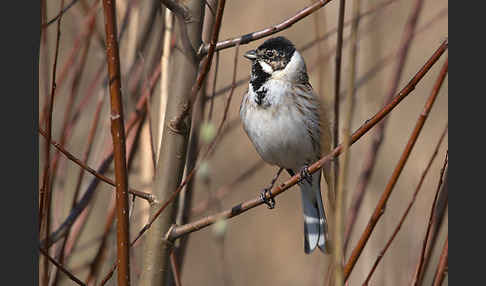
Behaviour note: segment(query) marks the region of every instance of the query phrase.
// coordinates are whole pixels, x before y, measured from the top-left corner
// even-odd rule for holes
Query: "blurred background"
[[[276,209],[270,210],[263,205],[226,222],[223,236],[211,227],[190,234],[181,270],[181,285],[326,285],[325,278],[331,257],[317,251],[305,256],[303,249],[303,224],[300,195],[297,186],[277,197]],[[109,93],[105,84],[106,70],[103,10],[91,0],[80,0],[62,17],[57,70],[57,87],[52,120],[52,137],[78,158],[87,158],[87,164],[96,169],[105,157],[111,144],[109,113]],[[279,168],[262,162],[242,128],[239,116],[240,99],[247,89],[251,63],[242,57],[243,52],[261,45],[262,39],[240,47],[236,72],[237,83],[242,80],[235,88],[223,134],[208,160],[204,161],[194,180],[190,221],[209,215],[255,197],[268,185]],[[395,0],[361,0],[362,17],[359,25],[358,38],[356,106],[351,129],[355,130],[380,110],[391,83],[405,26],[415,1]],[[153,73],[161,58],[166,19],[158,1],[117,0],[117,8],[119,31],[125,30],[120,43],[120,52],[125,121],[129,120],[144,89],[151,84]],[[380,220],[349,279],[349,285],[361,285],[377,256],[393,232],[408,204],[433,151],[448,121],[448,82],[446,77],[436,102]],[[346,259],[361,235],[398,161],[447,56],[447,51],[420,82],[412,93],[389,116],[383,143],[346,252]],[[418,261],[436,188],[448,145],[447,134],[413,207],[396,238],[379,265],[370,285],[409,285]],[[282,35],[291,40],[302,53],[306,61],[311,83],[327,105],[329,118],[333,118],[335,49],[336,45],[339,1],[335,0],[313,14],[274,36]],[[67,243],[66,267],[85,282],[93,268],[92,262],[99,251],[106,223],[114,203],[113,187],[100,182],[88,207],[81,217],[85,223],[74,224],[79,230],[77,241]],[[224,40],[272,26],[295,14],[314,1],[237,1],[227,1],[219,39]],[[448,36],[448,0],[425,0],[398,88],[403,88]],[[201,131],[199,146],[206,147],[222,118],[233,77],[235,48],[221,50],[214,58],[202,98],[206,98],[203,115],[194,116]],[[129,186],[135,189],[151,193],[153,166],[150,140],[158,142],[159,114],[148,112],[149,119],[142,122],[129,172]],[[80,170],[78,166],[58,154],[58,160],[52,188],[51,231],[56,230],[70,213]],[[42,126],[46,100],[50,96],[57,24],[53,23],[43,30],[40,54],[39,119]],[[372,130],[352,146],[347,186],[346,209],[350,206],[374,131]],[[116,234],[113,225],[107,235],[96,280],[98,284],[111,267],[116,255]],[[446,211],[424,280],[425,285],[431,283],[448,230]],[[130,223],[131,238],[135,236],[148,219],[148,204],[142,200],[136,200]],[[341,77],[341,92],[348,86],[350,24],[344,27],[344,40]],[[132,284],[136,285],[142,270],[143,238],[131,249]],[[153,86],[148,108],[161,104],[161,80],[156,80]],[[46,2],[45,19],[50,20],[59,13],[60,0]],[[41,182],[45,157],[45,138],[39,138],[39,182]],[[50,282],[62,285],[74,284],[65,275],[58,275],[52,268]],[[85,192],[94,177],[86,173],[80,183],[78,198]],[[51,248],[51,254],[59,259],[63,238]],[[351,19],[353,1],[346,1],[345,22]],[[88,37],[90,11],[95,11],[93,35]],[[92,143],[90,137],[93,121],[99,115],[99,119]],[[130,17],[123,29],[123,18],[130,9]],[[290,177],[283,172],[277,183],[283,182]],[[104,175],[114,178],[112,165]],[[67,128],[64,123],[71,120],[73,128]],[[56,149],[51,149],[51,158],[56,158]],[[106,285],[115,285],[117,280],[113,278]],[[207,2],[214,10],[215,0]],[[85,157],[89,145],[91,149],[89,156]],[[324,40],[315,43],[316,39],[324,36]],[[215,77],[217,58],[219,62]]]

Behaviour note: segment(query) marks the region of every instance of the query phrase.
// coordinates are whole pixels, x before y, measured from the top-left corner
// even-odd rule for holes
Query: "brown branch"
[[[356,216],[358,212],[365,193],[374,169],[382,142],[383,142],[387,120],[385,119],[379,126],[372,139],[372,141],[364,161],[364,165],[360,174],[354,198],[360,201],[353,202],[354,209],[351,213],[350,221],[348,224],[347,237],[347,243],[349,243],[349,238],[352,232],[352,228],[356,220]],[[410,14],[402,36],[399,50],[397,54],[398,61],[394,69],[393,77],[386,96],[385,96],[383,105],[385,105],[391,101],[399,85],[400,81],[407,58],[420,12],[423,5],[424,0],[416,0]]]
[[[402,171],[410,155],[423,127],[433,105],[437,97],[438,93],[447,73],[448,65],[448,60],[446,60],[435,86],[425,105],[424,110],[420,115],[413,131],[396,167],[395,168],[389,181],[388,182],[386,187],[370,219],[366,228],[362,234],[360,239],[347,262],[345,268],[345,279],[347,280],[368,240],[377,223],[385,211],[385,206]]]
[[[394,99],[371,118],[364,123],[358,130],[354,132],[351,138],[351,144],[353,144],[358,140],[374,126],[393,110],[398,104],[414,90],[417,84],[430,69],[448,47],[448,42],[446,39],[406,86],[400,91]],[[174,240],[183,235],[199,230],[208,226],[220,219],[228,219],[241,214],[264,203],[259,195],[257,198],[241,203],[228,210],[224,211],[220,213],[203,218],[192,223],[180,226],[173,226],[166,235],[166,239],[170,241]],[[330,153],[308,167],[308,169],[311,174],[316,172],[322,168],[327,163],[339,155],[342,151],[342,147],[340,144],[337,148],[333,149]],[[298,183],[302,179],[299,173],[282,184],[273,188],[267,195],[267,199],[278,195]]]
[[[65,235],[67,228],[73,224],[89,203],[100,180],[98,178],[94,178],[88,186],[87,190],[79,201],[76,206],[56,231],[53,232],[49,237],[50,242],[49,246],[56,242]],[[132,114],[128,122],[126,129],[127,136],[129,136],[131,132],[137,125],[141,128],[140,121],[145,114],[146,103],[160,75],[161,70],[159,64],[155,69],[150,79],[150,87],[143,90],[142,95],[137,102],[136,109]],[[104,158],[97,169],[97,173],[102,174],[108,169],[113,159],[113,151],[108,151],[108,154]]]
[[[345,114],[343,125],[343,154],[339,163],[335,167],[337,181],[337,187],[335,207],[335,224],[334,228],[335,248],[333,253],[335,270],[335,285],[339,286],[344,284],[343,268],[344,254],[344,208],[347,192],[346,188],[348,169],[350,158],[349,150],[350,146],[351,126],[355,105],[355,82],[357,66],[357,50],[359,17],[361,0],[354,0],[353,5],[353,18],[355,19],[352,24],[350,37],[351,45],[349,53],[350,63],[349,75],[348,92],[344,108]],[[335,98],[335,105],[339,111],[339,89],[336,89]],[[338,136],[338,130],[335,130],[335,135]],[[339,121],[339,113],[335,119]],[[337,143],[337,138],[333,141]],[[342,47],[342,38],[340,44]],[[344,8],[344,0],[343,2],[343,10]]]
[[[40,247],[39,248],[40,252],[50,261],[63,272],[73,281],[77,283],[78,285],[82,285],[84,286],[87,284],[85,284],[80,280],[76,277],[62,265],[59,263],[47,253],[47,251]]]
[[[208,74],[211,64],[215,49],[216,44],[219,36],[225,4],[226,0],[219,0],[212,34],[209,48],[208,53],[202,64],[202,67],[197,78],[196,82],[193,86],[191,90],[191,94],[189,98],[189,102],[185,104],[185,105],[180,115],[179,115],[174,119],[170,122],[170,127],[178,132],[181,132],[186,129],[183,125],[183,120],[188,116],[197,97],[199,91]]]
[[[116,188],[116,182],[93,169],[79,159],[77,158],[58,143],[51,139],[50,143],[70,160],[74,162],[84,170],[90,173],[98,179]],[[131,194],[141,198],[149,202],[153,202],[154,198],[152,194],[143,192],[133,189],[128,189],[128,192]],[[46,133],[40,126],[38,131],[43,137],[47,139]]]
[[[371,278],[379,263],[392,243],[402,226],[411,209],[415,202],[419,192],[426,177],[437,155],[444,138],[447,133],[448,127],[447,124],[439,140],[427,165],[425,169],[422,173],[421,177],[417,186],[414,192],[413,196],[401,218],[393,233],[387,242],[385,246],[380,252],[375,261],[363,285],[368,285]]]
[[[442,283],[447,272],[448,262],[448,237],[447,235],[444,245],[440,258],[436,273],[432,284],[434,286],[438,286],[442,285]]]
[[[151,217],[150,221],[141,229],[135,238],[131,243],[132,247],[138,240],[148,230],[149,230],[155,221],[162,213],[177,197],[177,196],[191,179],[192,179],[197,170],[200,165],[196,165],[187,175],[185,179],[170,196],[164,203],[160,204],[161,205],[154,213]],[[218,129],[217,134],[202,157],[201,161],[204,161],[214,148],[220,137],[224,133],[222,127],[223,127],[227,117],[231,100],[233,95],[234,87],[229,95],[225,106],[225,110],[223,114],[223,118]],[[115,264],[107,274],[103,280],[103,285],[108,281],[113,273],[117,269]],[[172,246],[171,242],[167,240],[163,240],[163,244]],[[235,62],[234,71],[236,70],[236,65],[238,57],[235,56]],[[235,80],[236,75],[235,71],[232,78]],[[236,55],[238,54],[238,46],[235,50]],[[158,204],[154,204],[154,206],[160,205]]]
[[[333,28],[317,40],[313,40],[299,48],[298,50],[303,52],[310,49],[320,42],[328,39],[332,36],[337,32],[337,28]],[[374,6],[368,10],[360,14],[360,19],[372,15],[377,12],[382,12],[380,11],[398,0],[389,0]],[[317,66],[321,65],[331,57],[335,53],[336,49],[334,46],[334,48],[329,50],[330,51],[326,55],[319,58],[318,59],[315,64],[309,67],[308,71],[314,70]],[[215,96],[220,96],[227,93],[231,88],[231,84],[221,88],[214,93]],[[244,84],[247,84],[250,79],[250,76],[244,78],[237,81],[235,86],[240,86]],[[434,18],[434,20],[438,20],[435,18],[440,18],[447,14],[447,7],[438,13]],[[344,23],[345,28],[350,25],[354,19],[350,19]],[[429,23],[420,28],[424,30],[430,26],[434,21],[429,21]],[[342,42],[346,45],[346,39]]]
[[[130,285],[130,260],[129,249],[128,186],[128,178],[126,162],[126,155],[124,119],[121,90],[120,57],[119,59],[118,36],[116,22],[116,18],[115,3],[110,0],[103,0],[103,6],[105,23],[106,41],[106,57],[108,66],[111,109],[110,117],[111,121],[111,131],[113,142],[113,147],[115,170],[116,193],[117,245],[118,285]]]
[[[340,0],[339,5],[338,23],[337,34],[337,40],[335,58],[334,96],[334,104],[333,102],[334,110],[333,139],[333,148],[336,148],[338,146],[339,138],[339,116],[340,112],[339,106],[339,102],[341,71],[342,57],[343,35],[345,7],[345,0]],[[339,161],[335,159],[334,164],[334,182],[338,183],[339,173]]]
[[[89,266],[89,272],[86,282],[87,285],[91,285],[95,283],[90,283],[97,277],[103,261],[106,251],[106,245],[109,234],[114,221],[116,208],[116,204],[113,204],[110,208],[109,214],[105,224],[104,232],[97,252],[93,260]]]
[[[243,45],[262,38],[268,36],[269,36],[284,30],[321,8],[333,0],[320,0],[307,7],[303,9],[293,16],[274,26],[255,32],[250,33],[242,36],[226,40],[216,43],[215,47],[211,48],[212,44],[206,44],[201,46],[198,53],[201,56],[208,54],[211,49],[215,49],[217,51],[228,48],[236,46],[238,44]]]
[[[45,144],[45,156],[43,180],[42,188],[40,190],[40,197],[39,201],[40,203],[38,220],[39,218],[39,228],[40,236],[45,235],[45,241],[44,248],[48,251],[49,240],[51,204],[51,193],[52,191],[50,179],[50,148],[49,144]],[[61,23],[62,17],[60,17],[57,24],[57,32],[55,53],[52,74],[52,78],[51,93],[48,105],[48,115],[46,123],[47,134],[47,138],[52,139],[52,121],[54,101],[56,92],[56,74],[60,43],[61,29]],[[49,279],[49,264],[44,260],[43,275],[43,285],[48,285]],[[60,10],[62,10],[64,5],[64,0],[61,0],[60,6]]]
[[[446,168],[448,164],[448,153],[447,151],[445,158],[442,169],[441,169],[439,181],[436,190],[433,202],[432,204],[426,232],[422,245],[418,263],[412,281],[411,285],[421,285],[424,273],[424,258],[426,250],[427,245],[429,241],[428,239],[432,224],[436,208],[436,204],[439,193],[443,184],[444,174],[445,172],[445,181],[447,181],[447,175]],[[447,186],[447,182],[444,186],[445,187]]]
[[[187,116],[180,123],[179,129],[174,128],[171,124],[164,124],[161,146],[155,177],[153,190],[158,202],[150,205],[150,217],[153,217],[163,201],[178,187],[182,179],[186,160],[188,139],[190,132],[191,117]],[[151,228],[144,243],[143,266],[139,284],[146,285],[161,285],[165,283],[170,265],[169,254],[172,246],[164,243],[160,238],[174,221],[176,212],[176,206],[170,206],[157,222],[156,227]],[[170,73],[173,78],[171,85],[171,91],[167,100],[167,105],[165,117],[166,122],[174,122],[191,101],[190,97],[192,93],[191,86],[197,80],[199,62],[194,63],[186,50],[174,49],[172,56],[173,62]],[[179,25],[175,25],[175,33],[179,48],[185,32],[192,46],[199,46],[201,42],[203,7],[201,0],[184,1],[191,14],[192,21],[181,25],[181,17],[175,17]]]

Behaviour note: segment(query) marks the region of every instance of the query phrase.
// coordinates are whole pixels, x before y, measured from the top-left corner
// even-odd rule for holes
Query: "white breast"
[[[291,89],[290,85],[287,81],[277,80],[270,80],[261,87],[267,89],[267,93],[261,105],[256,104],[255,99],[256,95],[250,86],[249,91],[245,96],[240,110],[240,114],[244,128],[259,154],[267,163],[290,169],[299,169],[303,167],[305,163],[312,162],[315,155],[310,136],[305,125],[303,116],[292,102],[292,97],[289,93]]]

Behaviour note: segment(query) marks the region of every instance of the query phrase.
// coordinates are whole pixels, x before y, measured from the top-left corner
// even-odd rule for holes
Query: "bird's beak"
[[[256,51],[254,50],[251,50],[247,51],[244,55],[244,57],[250,60],[255,60],[257,58],[256,53]]]

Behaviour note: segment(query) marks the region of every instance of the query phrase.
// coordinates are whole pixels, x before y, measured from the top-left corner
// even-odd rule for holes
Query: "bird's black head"
[[[251,50],[246,53],[245,57],[253,61],[263,61],[271,67],[273,71],[284,69],[285,67],[290,61],[295,51],[295,46],[287,38],[280,36],[279,37],[271,38],[267,40],[262,44],[255,50]]]
[[[246,52],[244,56],[252,61],[252,71],[250,83],[251,83],[255,91],[259,89],[272,75],[275,72],[284,69],[291,60],[293,55],[296,50],[292,43],[287,38],[279,36],[281,37],[270,38],[260,45],[257,49]]]

